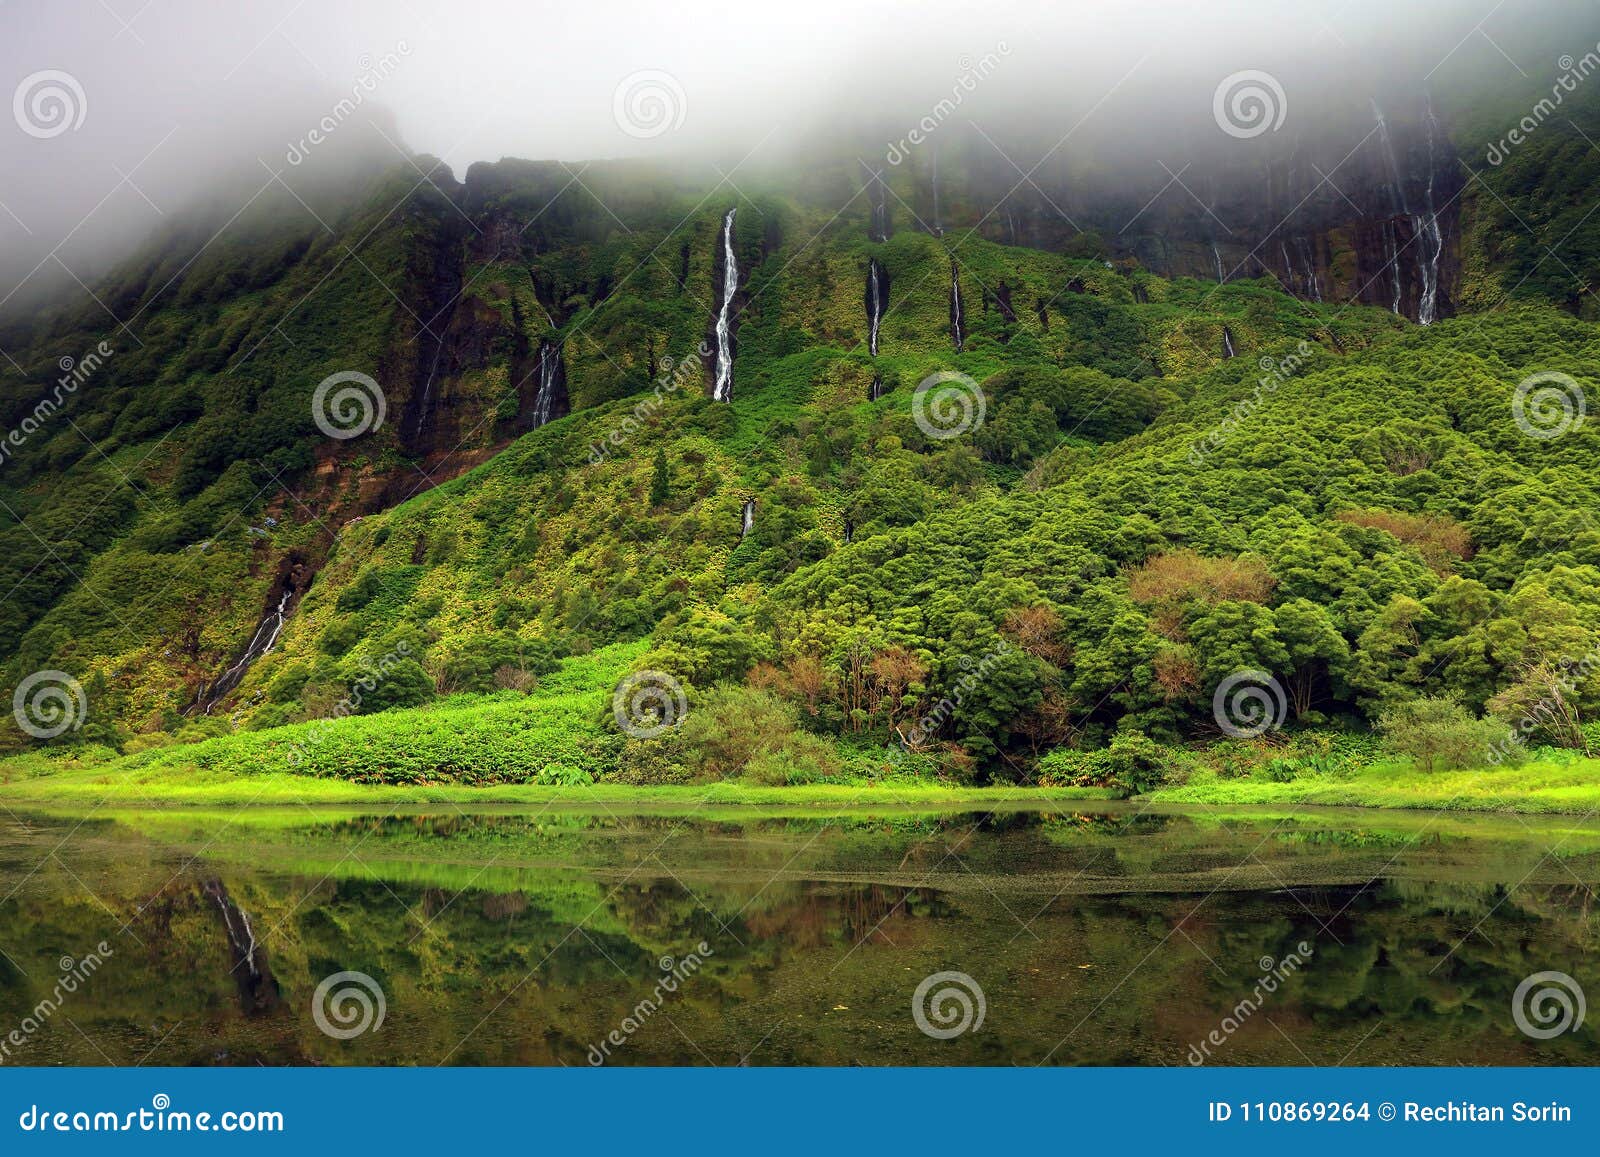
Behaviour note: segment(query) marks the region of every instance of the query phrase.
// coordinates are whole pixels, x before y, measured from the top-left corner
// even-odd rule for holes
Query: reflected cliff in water
[[[1600,868],[1600,834],[1539,820],[1161,815],[1130,811],[831,817],[538,814],[366,816],[300,812],[10,818],[0,839],[0,1027],[23,1022],[49,994],[60,964],[105,939],[114,950],[96,974],[38,1020],[9,1064],[583,1064],[613,1031],[624,1041],[604,1053],[607,1064],[1179,1064],[1302,942],[1310,953],[1210,1055],[1214,1064],[1597,1064],[1600,1053],[1590,1026],[1545,1042],[1521,1034],[1510,1016],[1513,991],[1529,973],[1558,969],[1600,994],[1592,884]],[[942,970],[966,973],[983,995],[982,1027],[944,1041],[923,1033],[911,1012],[922,979]],[[383,994],[382,1025],[343,1041],[319,1028],[312,1001],[320,981],[342,971],[366,974]]]

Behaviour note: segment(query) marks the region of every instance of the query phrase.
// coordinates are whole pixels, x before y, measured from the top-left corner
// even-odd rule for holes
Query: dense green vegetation
[[[109,279],[103,296],[120,315],[150,314],[7,461],[0,491],[0,642],[11,687],[37,670],[64,670],[83,684],[83,725],[41,745],[7,723],[8,779],[163,784],[293,776],[402,788],[837,784],[1048,785],[1134,794],[1163,786],[1225,800],[1233,783],[1361,785],[1351,769],[1392,757],[1438,785],[1449,770],[1538,761],[1468,798],[1493,798],[1590,746],[1600,629],[1600,435],[1589,421],[1548,439],[1529,436],[1512,416],[1517,384],[1535,372],[1566,374],[1593,398],[1600,330],[1532,248],[1484,242],[1516,232],[1499,214],[1560,192],[1534,231],[1553,240],[1593,198],[1600,174],[1554,126],[1502,167],[1484,166],[1462,216],[1463,315],[1421,329],[1373,307],[1296,300],[1271,281],[1160,279],[1085,238],[1057,253],[902,228],[881,243],[799,191],[757,190],[738,203],[734,248],[743,271],[732,404],[709,401],[700,347],[712,312],[721,203],[662,167],[602,165],[579,191],[560,166],[505,161],[433,188],[405,167],[349,197],[325,190],[329,231],[268,203],[187,269],[167,237]],[[94,349],[103,329],[92,303],[7,321],[6,340],[34,370]],[[319,432],[309,396],[327,374],[355,368],[381,381],[386,423],[346,442]],[[680,693],[688,714],[647,739],[618,726],[610,692],[635,671]],[[283,635],[216,703],[201,694],[238,656],[286,582],[299,583]],[[529,433],[529,381],[541,342],[561,351],[571,413]],[[1218,691],[1246,672],[1267,685],[1270,726],[1233,743]],[[972,419],[952,438],[928,426],[919,382],[958,373]],[[890,279],[878,354],[868,351],[863,278],[872,259]],[[0,380],[7,420],[30,413],[38,388],[15,374]],[[961,350],[951,341],[951,273],[966,305]]]

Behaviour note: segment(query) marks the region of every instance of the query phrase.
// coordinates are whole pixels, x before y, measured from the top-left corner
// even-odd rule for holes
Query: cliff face
[[[1235,142],[1140,165],[1125,160],[1109,165],[1051,158],[1027,176],[994,146],[962,140],[960,127],[946,125],[940,174],[931,159],[913,158],[894,179],[919,228],[934,234],[972,231],[998,243],[1089,254],[1085,234],[1094,234],[1106,257],[1134,261],[1160,275],[1217,281],[1273,276],[1286,291],[1309,301],[1377,304],[1415,321],[1430,322],[1454,313],[1460,284],[1460,198],[1466,174],[1442,124],[1425,100],[1416,100],[1387,117],[1374,108],[1368,120],[1352,120],[1318,138]]]

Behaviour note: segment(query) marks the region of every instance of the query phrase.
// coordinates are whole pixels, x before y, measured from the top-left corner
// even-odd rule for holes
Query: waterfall
[[[1409,217],[1410,213],[1404,190],[1404,183],[1401,177],[1386,119],[1374,98],[1370,104],[1377,121],[1380,143],[1384,151],[1391,180],[1391,191],[1393,207],[1400,213]]]
[[[1223,349],[1223,358],[1228,359],[1236,358],[1236,351],[1231,331],[1228,326],[1224,326],[1222,331]]]
[[[843,524],[843,539],[846,544],[853,542],[854,524],[850,519],[846,518]]]
[[[1419,301],[1418,322],[1423,325],[1431,324],[1437,317],[1439,282],[1439,267],[1443,246],[1442,232],[1434,202],[1434,191],[1436,167],[1435,148],[1435,133],[1438,125],[1432,111],[1430,98],[1426,105],[1428,157],[1428,175],[1425,193],[1426,207],[1420,218],[1417,234],[1425,251],[1419,255],[1422,277],[1422,288]]]
[[[867,307],[869,326],[869,348],[872,356],[877,356],[879,349],[879,336],[881,320],[884,312],[884,303],[887,293],[887,276],[876,258],[869,260],[867,295]]]
[[[951,331],[956,352],[961,352],[964,345],[964,336],[963,329],[964,315],[961,297],[956,263],[952,257],[951,266],[950,305]]]
[[[1307,286],[1313,300],[1319,303],[1322,301],[1320,290],[1320,283],[1316,273],[1316,264],[1311,242],[1305,237],[1297,238],[1297,248],[1304,258],[1306,267],[1305,277]]]
[[[869,390],[869,400],[875,402],[881,398],[883,384],[881,374],[874,374]]]
[[[747,537],[752,531],[756,504],[754,499],[747,499],[743,505],[741,516],[741,538]]]
[[[1384,221],[1382,230],[1385,247],[1386,265],[1390,272],[1392,295],[1391,310],[1397,315],[1402,315],[1402,285],[1398,260],[1398,240],[1394,220]]]
[[[565,370],[560,345],[547,339],[541,339],[538,355],[538,385],[533,404],[530,428],[537,429],[560,415],[556,413],[557,406],[564,404]]]
[[[733,304],[738,286],[738,271],[733,246],[733,224],[737,208],[729,208],[723,220],[722,243],[722,256],[723,270],[721,299],[715,324],[716,348],[716,364],[713,392],[714,401],[731,402],[733,350],[731,329]]]
[[[1285,241],[1280,235],[1280,254],[1283,260],[1285,269],[1285,287],[1291,294],[1295,292],[1296,284],[1294,266]]]
[[[1227,279],[1224,271],[1219,249],[1214,240],[1211,243],[1211,249],[1214,258],[1216,274],[1216,279],[1219,284],[1225,284]]]
[[[869,240],[876,242],[886,241],[890,235],[886,190],[880,173],[873,171],[863,160],[862,165],[867,174],[866,185],[870,207]]]
[[[289,613],[288,608],[296,592],[292,584],[286,583],[275,606],[263,615],[242,656],[212,683],[202,689],[198,701],[205,704],[206,711],[238,684],[252,664],[271,650],[283,630]]]

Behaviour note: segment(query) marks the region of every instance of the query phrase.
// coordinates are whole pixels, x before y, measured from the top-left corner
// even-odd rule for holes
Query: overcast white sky
[[[96,253],[142,235],[225,168],[264,160],[281,168],[286,149],[386,54],[399,60],[368,97],[391,112],[397,145],[443,157],[460,176],[471,161],[508,156],[570,159],[711,149],[735,158],[756,141],[791,142],[805,127],[843,118],[913,114],[949,92],[963,69],[1004,47],[1004,67],[985,83],[982,98],[992,110],[1031,107],[1042,127],[1068,129],[1113,88],[1155,90],[1244,68],[1276,67],[1288,85],[1305,62],[1329,63],[1336,78],[1355,60],[1378,72],[1388,58],[1438,59],[1465,43],[1513,37],[1518,23],[1569,0],[1206,0],[807,0],[796,4],[753,0],[530,0],[0,0],[0,96],[11,96],[44,69],[69,73],[83,94],[68,91],[82,124],[42,140],[0,115],[0,295],[53,249],[68,266],[93,266]],[[619,83],[645,69],[664,74],[672,128],[652,137],[624,131],[613,108]]]

